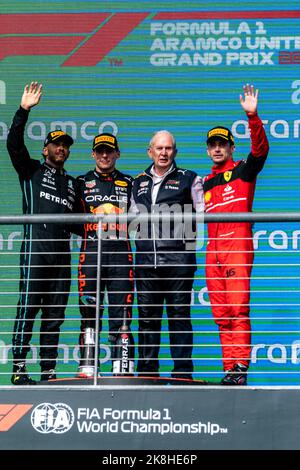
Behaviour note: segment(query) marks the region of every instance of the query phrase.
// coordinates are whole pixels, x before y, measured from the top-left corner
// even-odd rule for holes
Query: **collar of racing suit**
[[[225,162],[221,165],[216,165],[212,166],[212,172],[213,174],[217,174],[222,173],[228,170],[232,170],[235,166],[236,165],[232,158],[231,159]]]
[[[100,179],[106,181],[110,181],[115,180],[118,174],[118,170],[116,170],[116,169],[109,173],[105,173],[97,172],[95,168],[94,172],[95,176]]]
[[[60,168],[58,169],[54,167],[53,167],[45,162],[43,162],[43,165],[47,168],[54,174],[56,174],[57,173],[61,175],[65,175],[66,174],[66,170],[64,168]]]

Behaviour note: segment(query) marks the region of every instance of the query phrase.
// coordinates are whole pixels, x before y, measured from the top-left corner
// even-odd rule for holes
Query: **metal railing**
[[[293,225],[300,221],[300,212],[293,213],[235,213],[188,215],[184,218],[190,222],[195,219],[198,224],[225,222],[244,222],[259,223],[259,230],[254,233],[255,257],[251,283],[251,294],[252,352],[249,373],[249,382],[253,384],[300,385],[300,374],[298,370],[300,346],[299,330],[300,324],[299,306],[300,280],[299,264],[297,257],[299,252],[298,243],[297,225]],[[16,231],[14,225],[50,223],[61,224],[78,224],[116,221],[116,217],[90,214],[61,216],[41,214],[30,216],[0,216],[0,225],[4,227],[0,247],[0,277],[1,281],[0,298],[0,385],[9,384],[12,363],[11,346],[12,333],[18,299],[19,267],[19,255],[22,239],[22,229]],[[194,378],[218,382],[223,374],[218,330],[213,320],[205,283],[205,247],[202,242],[206,240],[206,236],[202,234],[198,237],[197,256],[197,270],[195,274],[191,303],[194,345],[193,346]],[[76,238],[71,239],[72,263],[71,288],[65,319],[60,329],[58,377],[72,377],[76,375],[79,357],[78,339],[80,331],[80,316],[78,306],[77,270],[80,244]],[[102,376],[111,375],[110,362],[110,348],[108,344],[107,302],[106,300],[100,343],[96,342],[95,356],[100,358]],[[169,351],[169,334],[167,322],[163,318],[160,351],[160,374],[165,377],[170,374],[172,363]],[[34,376],[39,376],[38,358],[40,321],[38,318],[34,323],[31,353],[28,357],[29,371]],[[98,318],[101,310],[100,294],[101,270],[101,244],[98,244],[97,266],[96,314]],[[129,216],[119,215],[117,218],[120,223],[129,222],[132,230],[143,221],[147,221],[147,215]],[[133,306],[133,317],[131,326],[137,349],[138,335],[138,307],[136,297]],[[99,338],[99,317],[96,321],[96,338]],[[162,218],[157,214],[152,217],[152,221],[157,222]],[[98,383],[95,373],[94,384]],[[97,225],[101,231],[102,223]],[[137,353],[135,359],[137,365],[138,358]]]

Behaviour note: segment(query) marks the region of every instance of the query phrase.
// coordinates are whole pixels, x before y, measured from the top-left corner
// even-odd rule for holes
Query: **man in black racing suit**
[[[190,314],[191,293],[196,265],[195,249],[196,245],[196,228],[193,223],[189,231],[187,223],[182,224],[177,221],[168,223],[169,214],[174,210],[182,216],[187,211],[203,212],[203,191],[202,180],[195,172],[177,167],[174,160],[177,153],[175,138],[169,131],[162,130],[155,133],[149,144],[148,155],[153,161],[152,165],[134,179],[131,212],[143,214],[162,213],[162,222],[155,227],[155,223],[140,224],[136,240],[136,260],[135,269],[139,317],[139,350],[138,371],[139,376],[159,377],[159,355],[163,309],[165,301],[168,320],[171,356],[175,363],[170,376],[179,379],[192,379],[193,367],[192,355],[193,335]]]
[[[32,385],[36,383],[28,374],[26,368],[26,357],[30,349],[30,342],[32,337],[34,321],[41,308],[40,351],[41,381],[56,378],[55,370],[57,358],[60,327],[63,322],[69,293],[71,273],[70,268],[70,260],[69,231],[65,230],[63,225],[48,224],[24,224],[24,238],[22,243],[20,263],[20,296],[18,304],[13,336],[13,372],[11,380],[14,385]],[[49,132],[44,142],[43,154],[44,162],[31,159],[24,142],[24,130],[31,108],[39,103],[42,93],[42,85],[32,82],[24,88],[20,106],[15,115],[7,139],[7,148],[13,165],[18,174],[23,196],[23,214],[68,214],[74,211],[76,203],[76,180],[66,173],[63,167],[70,153],[70,147],[73,143],[72,137],[60,130]]]
[[[95,330],[97,275],[97,255],[98,243],[101,243],[100,324],[98,329],[101,333],[104,291],[108,292],[109,334],[108,338],[110,343],[113,372],[118,372],[114,369],[118,361],[114,361],[115,357],[117,334],[125,316],[129,327],[132,314],[133,291],[134,287],[133,281],[132,256],[127,233],[127,223],[121,223],[115,222],[102,223],[102,237],[99,242],[97,234],[98,223],[86,223],[79,262],[79,305],[82,318],[81,323],[81,332],[79,340],[81,359],[77,376],[84,378],[93,377],[95,369]],[[132,177],[119,172],[115,167],[116,160],[121,156],[116,137],[109,133],[104,133],[95,137],[93,142],[92,155],[95,160],[96,168],[84,175],[78,177],[80,196],[84,206],[84,212],[98,214],[118,214],[127,213],[131,197]]]

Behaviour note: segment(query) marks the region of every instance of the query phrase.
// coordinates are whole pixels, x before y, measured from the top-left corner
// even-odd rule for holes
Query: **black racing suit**
[[[171,354],[174,365],[171,376],[175,378],[192,378],[193,366],[192,357],[193,337],[190,313],[191,293],[196,266],[195,245],[196,228],[194,224],[190,233],[194,235],[189,240],[189,234],[181,230],[186,230],[186,226],[178,223],[174,225],[171,219],[169,233],[164,233],[163,225],[159,224],[158,228],[153,230],[153,225],[149,223],[143,235],[141,227],[138,235],[141,239],[136,238],[136,260],[135,271],[138,300],[139,320],[139,352],[138,371],[139,375],[159,376],[159,354],[162,316],[165,301],[168,320]],[[145,212],[150,213],[156,208],[164,215],[163,222],[170,208],[182,214],[184,210],[194,211],[196,198],[202,209],[203,203],[202,198],[203,194],[201,178],[192,171],[181,169],[174,164],[160,183],[156,199],[153,206],[153,191],[155,184],[151,166],[135,178],[133,185],[133,205],[132,210],[141,214]]]
[[[20,295],[14,327],[13,340],[13,354],[14,362],[24,361],[29,351],[34,321],[41,308],[40,347],[40,362],[42,371],[54,369],[56,364],[60,327],[63,322],[69,293],[71,275],[70,270],[70,260],[69,231],[64,230],[64,225],[46,224],[24,224],[24,238],[22,244],[20,262]],[[23,214],[68,214],[72,212],[76,203],[76,181],[63,170],[58,170],[37,160],[31,159],[24,142],[24,132],[29,112],[20,107],[14,116],[7,140],[7,148],[13,165],[18,174],[23,196]]]
[[[134,286],[131,249],[127,233],[127,223],[119,223],[116,217],[116,222],[102,223],[101,260],[100,303],[101,307],[100,318],[102,318],[104,293],[106,288],[108,297],[109,331],[109,340],[111,344],[112,359],[114,359],[114,344],[116,340],[118,331],[122,325],[124,313],[129,327],[131,321]],[[117,214],[127,213],[131,197],[132,179],[130,175],[125,175],[117,170],[106,174],[92,170],[85,175],[77,177],[80,187],[80,196],[86,213],[119,215]],[[82,317],[80,343],[83,349],[84,343],[83,332],[88,328],[95,328],[97,274],[97,258],[98,238],[97,233],[98,223],[87,223],[84,227],[84,236],[82,242],[79,264],[79,300],[80,312]],[[102,326],[100,320],[99,332]]]

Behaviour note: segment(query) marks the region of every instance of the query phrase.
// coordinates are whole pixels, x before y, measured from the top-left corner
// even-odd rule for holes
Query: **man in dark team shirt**
[[[33,385],[37,383],[28,375],[26,367],[26,358],[29,351],[34,321],[41,308],[40,349],[41,381],[56,378],[55,368],[57,359],[60,328],[63,321],[69,293],[71,272],[70,271],[70,250],[69,243],[70,233],[64,225],[46,224],[25,224],[24,229],[24,239],[22,243],[20,265],[21,270],[20,293],[13,335],[13,373],[11,380],[14,385]],[[15,115],[7,139],[7,148],[13,165],[18,174],[23,196],[23,214],[68,214],[74,211],[76,204],[76,181],[64,171],[64,165],[70,153],[70,147],[73,143],[72,137],[60,130],[50,131],[44,142],[43,152],[44,162],[31,158],[24,142],[24,131],[31,108],[38,104],[42,95],[42,85],[32,81],[24,90],[20,106]]]
[[[163,215],[161,223],[155,225],[151,219],[144,224],[143,231],[141,224],[136,237],[136,260],[135,269],[139,316],[139,351],[138,372],[139,376],[159,377],[159,356],[163,310],[165,303],[168,320],[170,343],[170,350],[173,361],[172,378],[192,380],[193,368],[192,354],[193,344],[193,335],[190,311],[191,294],[196,266],[196,227],[191,227],[193,233],[189,236],[188,226],[179,222],[168,224],[168,218],[173,210],[182,215],[186,212],[203,212],[203,193],[202,178],[193,171],[177,167],[175,160],[177,153],[175,137],[168,130],[160,130],[153,135],[149,143],[148,155],[153,162],[144,172],[136,176],[133,183],[131,212],[138,214],[154,214],[159,212]]]
[[[221,381],[222,385],[246,385],[251,351],[251,328],[249,316],[250,288],[250,279],[254,256],[251,223],[235,222],[224,223],[208,223],[208,238],[206,262],[206,272],[207,284],[213,315],[219,329],[225,375]],[[269,146],[261,119],[257,116],[258,90],[247,84],[244,88],[244,96],[240,95],[240,102],[248,118],[251,141],[251,151],[246,161],[233,162],[233,153],[235,148],[233,135],[228,128],[221,126],[213,127],[207,134],[207,152],[213,162],[212,173],[204,179],[204,187],[205,209],[207,213],[222,212],[248,212],[252,210],[252,206],[257,175],[262,170],[268,153]]]

